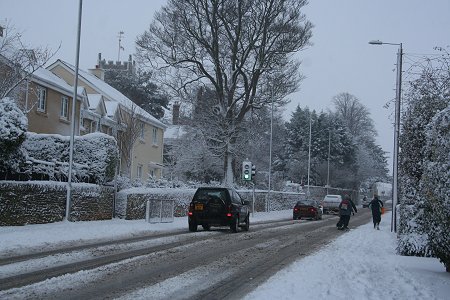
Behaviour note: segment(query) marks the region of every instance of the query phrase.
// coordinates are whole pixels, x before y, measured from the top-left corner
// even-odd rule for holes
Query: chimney
[[[180,106],[179,102],[175,102],[173,105],[172,116],[172,124],[174,125],[178,125],[179,123],[180,110]]]
[[[95,76],[103,81],[104,81],[104,77],[105,73],[104,70],[101,65],[101,53],[98,54],[98,59],[97,64],[95,67],[95,69],[89,69],[88,71]]]
[[[99,66],[97,64],[95,69],[89,69],[88,71],[95,76],[100,79],[104,81],[104,77],[105,73],[103,69],[99,68],[101,67]]]

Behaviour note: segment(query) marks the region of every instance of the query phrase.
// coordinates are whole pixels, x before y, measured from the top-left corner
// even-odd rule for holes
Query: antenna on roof
[[[123,34],[124,36],[124,31],[120,31],[118,34],[119,45],[118,52],[118,57],[117,61],[120,61],[120,54],[121,50],[124,50],[124,46],[123,48],[121,44],[122,38]]]

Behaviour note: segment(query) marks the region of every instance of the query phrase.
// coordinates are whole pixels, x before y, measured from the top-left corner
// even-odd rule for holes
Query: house
[[[121,156],[120,173],[124,175],[129,175],[131,179],[138,179],[145,180],[150,176],[154,178],[160,178],[163,166],[163,141],[166,125],[161,122],[142,109],[120,92],[104,82],[104,70],[98,67],[87,72],[79,69],[78,84],[85,89],[87,97],[87,109],[81,111],[80,134],[84,134],[95,131],[99,131],[116,136]],[[70,85],[75,77],[75,67],[68,63],[61,60],[58,60],[46,68]]]
[[[23,106],[28,118],[28,131],[39,133],[45,133],[67,135],[71,135],[71,127],[73,91],[73,87],[51,72],[43,68],[39,68],[32,74],[26,82],[25,96],[19,98]],[[87,94],[84,88],[80,87],[77,91],[77,100],[75,106],[75,134],[78,135],[80,131],[80,119],[81,111],[87,108],[88,104]]]
[[[21,65],[16,64],[4,56],[0,55],[0,77],[1,93],[12,97],[27,116],[28,120],[28,130],[32,132],[70,135],[71,127],[72,109],[73,87],[57,76],[44,68],[38,68],[29,74],[22,70]],[[80,112],[88,105],[86,92],[82,87],[77,90],[77,99],[75,109],[75,133],[78,134],[80,126]]]

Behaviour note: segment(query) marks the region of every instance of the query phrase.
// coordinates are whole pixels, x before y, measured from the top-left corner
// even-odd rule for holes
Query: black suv
[[[249,201],[243,201],[237,192],[233,188],[217,187],[201,187],[203,188],[198,188],[189,206],[188,218],[189,230],[193,232],[197,231],[198,224],[202,226],[204,230],[209,230],[211,226],[229,226],[232,232],[237,232],[239,227],[248,232],[250,223],[249,216],[250,212],[249,205]]]

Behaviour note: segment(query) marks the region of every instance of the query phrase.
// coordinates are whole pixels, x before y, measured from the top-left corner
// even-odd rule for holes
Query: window
[[[42,87],[39,87],[37,93],[38,91],[38,103],[37,110],[41,112],[46,112],[46,89]]]
[[[69,119],[68,116],[68,114],[69,100],[67,96],[62,96],[61,99],[61,106],[60,117],[67,120]]]
[[[158,132],[157,128],[153,128],[152,133],[152,141],[153,145],[158,145]]]
[[[138,164],[137,169],[137,178],[141,179],[142,177],[142,165],[140,164]]]
[[[140,138],[140,139],[144,140],[144,131],[145,125],[142,121],[140,124],[139,134]]]
[[[154,178],[155,176],[155,169],[150,167],[149,168],[149,178]]]
[[[90,132],[93,133],[91,132],[96,132],[97,130],[97,123],[96,121],[92,121],[90,125],[91,125],[90,128]]]

